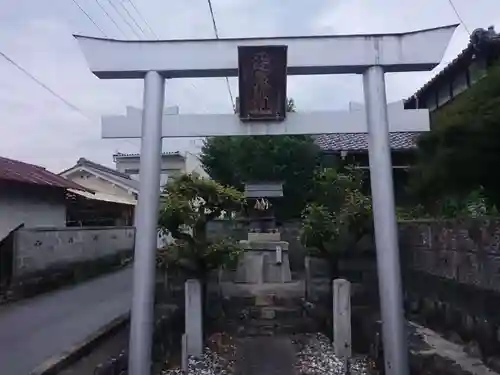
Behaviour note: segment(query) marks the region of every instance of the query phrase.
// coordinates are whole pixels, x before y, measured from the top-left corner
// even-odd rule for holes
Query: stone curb
[[[128,312],[121,315],[102,327],[82,341],[59,355],[54,356],[48,359],[29,373],[29,375],[56,375],[61,371],[77,361],[87,355],[98,345],[104,340],[114,334],[128,323],[130,319],[130,313]]]

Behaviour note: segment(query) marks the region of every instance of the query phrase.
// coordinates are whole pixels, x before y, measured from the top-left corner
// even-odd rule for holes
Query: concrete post
[[[187,343],[187,355],[199,358],[203,355],[203,334],[202,317],[203,313],[202,304],[202,288],[199,280],[194,279],[186,280],[185,287],[185,331]]]
[[[382,322],[385,370],[387,375],[407,375],[409,371],[407,339],[403,306],[402,286],[395,206],[391,156],[389,141],[389,130],[384,71],[382,66],[371,66],[364,74],[364,85],[365,103],[369,137],[369,158],[371,187],[373,202],[373,211],[377,265]]]
[[[351,302],[350,304],[351,293],[350,282],[343,279],[336,279],[333,283],[333,332],[334,350],[337,357],[346,359],[350,358],[352,354],[351,345]]]

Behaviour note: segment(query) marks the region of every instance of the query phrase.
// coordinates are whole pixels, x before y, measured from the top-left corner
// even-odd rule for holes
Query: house
[[[334,134],[323,134],[315,137],[315,141],[322,151],[322,165],[326,167],[334,166],[340,164],[354,164],[365,170],[365,189],[369,193],[369,178],[368,133],[336,133]],[[396,198],[399,202],[406,197],[406,193],[405,189],[409,176],[409,170],[413,164],[416,158],[417,139],[421,132],[394,132],[389,134],[389,142],[391,150],[391,156],[393,168],[393,177],[395,185],[395,192]],[[349,111],[361,109],[363,104],[351,103],[349,107]],[[401,103],[393,103],[393,105],[401,105]]]
[[[198,156],[192,153],[188,152],[183,153],[179,152],[163,152],[161,156],[161,169],[160,186],[164,186],[167,182],[169,177],[173,177],[182,174],[188,174],[195,173],[201,176],[209,178],[208,176],[202,167]],[[114,160],[117,170],[138,180],[140,173],[140,154],[128,154],[118,153],[114,155]]]
[[[139,182],[126,174],[81,157],[74,166],[60,173],[60,175],[92,191],[86,192],[71,190],[71,199],[68,205],[68,225],[103,226],[109,226],[132,225],[139,189]]]
[[[365,186],[368,191],[369,185],[369,178],[368,134],[362,133],[341,133],[337,134],[327,134],[321,135],[316,138],[316,143],[320,146],[323,155],[322,160],[324,166],[333,166],[340,162],[345,163],[354,164],[365,170]],[[409,171],[416,157],[416,141],[420,133],[416,132],[410,132],[406,133],[390,133],[390,139],[391,155],[393,167],[393,175],[396,200],[400,201],[406,197],[406,193],[405,188],[407,184],[409,176]]]
[[[50,172],[42,167],[6,158],[0,156],[0,241],[13,230],[21,225],[28,227],[65,227],[67,217],[66,194],[69,189],[80,192],[87,190],[80,185],[63,177]]]
[[[405,108],[409,109],[422,108],[428,108],[431,113],[451,102],[456,97],[465,91],[479,80],[486,77],[488,68],[494,64],[497,64],[500,56],[500,33],[496,33],[492,25],[488,30],[480,29],[475,30],[472,34],[468,45],[456,58],[412,96],[405,101]]]

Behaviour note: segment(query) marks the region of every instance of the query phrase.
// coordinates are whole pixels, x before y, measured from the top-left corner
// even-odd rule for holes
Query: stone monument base
[[[252,241],[244,240],[239,243],[245,251],[238,265],[235,280],[236,283],[254,284],[262,284],[269,283],[273,284],[280,283],[288,283],[292,281],[288,253],[288,242],[282,241]]]
[[[300,280],[298,281],[294,281],[287,283],[277,283],[255,284],[248,284],[229,282],[221,282],[219,285],[219,290],[222,295],[227,298],[232,297],[244,297],[275,296],[281,298],[304,298],[305,294],[305,285],[304,281]]]

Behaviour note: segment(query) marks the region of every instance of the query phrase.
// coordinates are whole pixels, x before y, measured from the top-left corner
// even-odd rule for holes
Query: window
[[[431,111],[435,109],[436,109],[437,105],[436,104],[436,98],[434,94],[432,92],[431,94],[426,101],[426,108],[428,108],[430,112]]]
[[[438,93],[438,105],[439,107],[443,105],[450,100],[450,94],[449,85],[445,83],[439,90]]]
[[[456,76],[452,82],[452,90],[454,98],[456,96],[467,89],[467,77],[465,72],[462,72]]]
[[[486,65],[484,60],[476,59],[475,59],[469,67],[470,80],[471,84],[473,84],[486,75]]]

